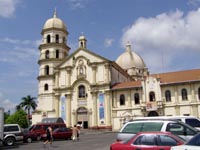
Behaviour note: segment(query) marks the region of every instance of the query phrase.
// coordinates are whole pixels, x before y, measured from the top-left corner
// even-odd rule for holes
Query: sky
[[[0,107],[4,107],[6,111],[14,111],[16,106],[21,102],[22,97],[29,95],[37,98],[38,92],[38,81],[37,79],[39,67],[38,63],[39,55],[38,47],[42,38],[41,33],[43,26],[48,19],[53,17],[53,14],[56,9],[58,19],[62,19],[66,25],[69,33],[68,38],[68,44],[71,49],[70,53],[74,52],[78,47],[78,37],[83,34],[87,39],[87,49],[114,62],[125,50],[125,46],[129,41],[133,51],[142,57],[151,74],[184,70],[196,69],[200,69],[200,0],[0,0]]]

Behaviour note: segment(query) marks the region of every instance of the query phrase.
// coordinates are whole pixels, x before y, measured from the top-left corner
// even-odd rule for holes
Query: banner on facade
[[[105,119],[105,115],[104,110],[105,110],[104,101],[104,94],[102,93],[100,93],[98,97],[99,101],[99,118],[101,123],[104,123]]]
[[[65,96],[61,96],[60,99],[60,115],[63,119],[64,120],[66,121],[66,97]]]
[[[157,110],[157,103],[155,102],[147,102],[146,105],[146,111],[153,111]]]

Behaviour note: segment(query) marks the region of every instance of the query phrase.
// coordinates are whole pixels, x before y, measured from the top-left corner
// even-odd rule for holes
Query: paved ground
[[[115,141],[116,137],[116,133],[112,132],[107,132],[86,130],[82,130],[81,133],[80,137],[80,141],[74,142],[70,140],[64,140],[54,141],[52,146],[51,148],[48,144],[44,149],[43,147],[43,143],[42,141],[30,143],[18,143],[14,146],[10,147],[4,147],[0,146],[0,149],[4,150],[9,149],[31,150],[72,150],[109,150],[109,147],[111,143]]]

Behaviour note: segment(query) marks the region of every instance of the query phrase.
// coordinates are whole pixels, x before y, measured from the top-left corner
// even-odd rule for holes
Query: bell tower
[[[45,23],[41,32],[42,38],[42,42],[39,47],[40,55],[38,62],[39,66],[39,74],[38,78],[39,84],[38,99],[39,105],[38,103],[39,108],[38,108],[42,113],[53,112],[52,116],[57,117],[58,112],[55,112],[56,108],[54,91],[55,81],[55,76],[56,72],[55,67],[63,61],[68,55],[68,53],[70,49],[67,44],[68,33],[67,28],[63,21],[57,17],[56,9],[55,11],[52,18],[48,19]]]

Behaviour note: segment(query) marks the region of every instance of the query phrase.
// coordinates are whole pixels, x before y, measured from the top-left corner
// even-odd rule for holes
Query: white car
[[[200,133],[199,133],[196,135],[185,144],[183,145],[171,147],[171,150],[200,150]]]

